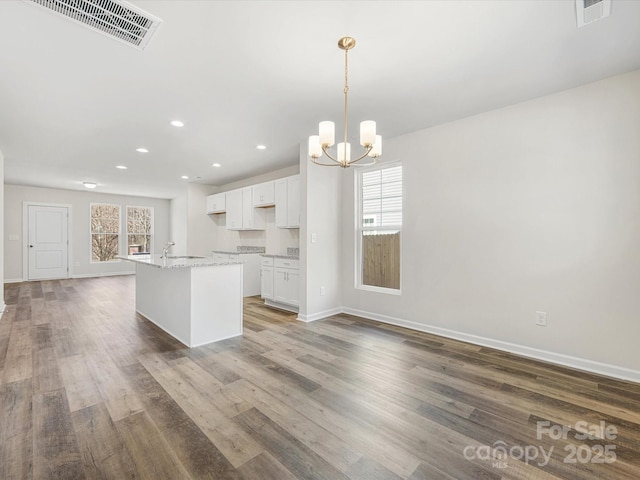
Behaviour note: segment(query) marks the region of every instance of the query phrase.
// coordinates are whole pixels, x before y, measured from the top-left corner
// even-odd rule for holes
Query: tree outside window
[[[129,255],[142,254],[151,254],[153,226],[153,210],[149,207],[127,207],[127,251]]]
[[[90,208],[91,214],[90,222],[91,228],[91,262],[106,262],[115,260],[119,252],[120,212],[120,207],[116,205],[100,204],[91,204]]]

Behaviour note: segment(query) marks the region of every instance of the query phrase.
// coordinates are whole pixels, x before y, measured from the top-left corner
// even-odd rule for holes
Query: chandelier
[[[337,46],[345,52],[344,95],[344,142],[338,143],[335,157],[327,150],[335,144],[335,124],[331,121],[323,121],[319,123],[319,135],[309,136],[308,153],[314,163],[324,166],[339,166],[345,168],[369,156],[371,160],[366,165],[374,164],[381,155],[381,146],[382,140],[380,135],[376,135],[376,121],[364,121],[360,123],[360,144],[365,151],[357,158],[351,160],[351,145],[347,142],[348,132],[348,51],[355,47],[356,41],[351,37],[342,37]],[[324,160],[323,155],[328,159]]]

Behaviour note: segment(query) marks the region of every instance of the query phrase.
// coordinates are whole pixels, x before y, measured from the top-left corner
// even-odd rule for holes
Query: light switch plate
[[[540,311],[536,311],[536,325],[541,326],[547,326],[547,313],[545,312]]]

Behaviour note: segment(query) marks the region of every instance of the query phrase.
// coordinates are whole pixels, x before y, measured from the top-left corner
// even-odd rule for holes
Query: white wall
[[[402,239],[402,296],[392,296],[354,289],[354,168],[343,177],[344,214],[342,248],[345,260],[342,270],[343,304],[347,311],[459,337],[589,369],[640,380],[640,355],[637,344],[640,333],[640,248],[640,70],[545,97],[388,140],[384,147],[384,159],[404,162],[404,225]],[[548,312],[548,327],[535,326],[535,311]]]
[[[299,316],[301,320],[310,321],[340,312],[342,304],[342,253],[341,249],[342,229],[341,221],[342,215],[342,193],[341,188],[344,172],[342,168],[325,167],[312,164],[307,158],[307,144],[300,146],[301,184],[301,223],[300,272],[300,288],[301,298]],[[325,295],[320,294],[320,287],[324,287]],[[315,233],[316,242],[312,242],[312,237]]]
[[[89,192],[11,185],[4,185],[4,228],[7,239],[4,250],[4,281],[21,281],[27,277],[27,272],[22,271],[24,241],[23,236],[23,202],[38,202],[54,204],[71,204],[71,214],[70,223],[71,229],[70,240],[71,276],[93,276],[123,273],[132,273],[136,270],[130,262],[122,261],[95,263],[90,263],[90,243],[89,224],[91,203],[107,203],[121,206],[121,216],[126,214],[126,206],[148,206],[154,208],[154,251],[159,252],[168,240],[169,230],[169,201],[161,199],[105,194],[97,192]],[[120,250],[124,255],[126,240],[123,231]],[[17,236],[18,240],[8,240],[9,236]]]
[[[170,251],[173,255],[187,255],[187,245],[188,239],[187,235],[188,229],[188,190],[185,186],[183,193],[179,196],[170,200],[170,226],[169,241],[173,241],[175,244]]]
[[[216,242],[217,231],[214,219],[206,213],[206,198],[209,194],[217,192],[217,188],[209,186],[196,184],[190,184],[188,188],[188,198],[187,196],[188,210],[187,253],[193,255],[210,255]]]

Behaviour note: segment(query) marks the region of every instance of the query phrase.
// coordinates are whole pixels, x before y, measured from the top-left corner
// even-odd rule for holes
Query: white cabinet
[[[273,284],[274,288],[273,295],[273,301],[294,306],[299,306],[299,260],[293,260],[276,258],[274,262],[274,267]]]
[[[270,182],[266,182],[252,186],[252,203],[254,207],[266,207],[275,205],[275,187],[273,181],[268,181]]]
[[[242,195],[242,190],[234,190],[226,193],[226,228],[232,230],[242,230],[242,219],[243,211],[242,206],[243,202]]]
[[[275,181],[275,208],[276,226],[280,228],[299,228],[300,222],[300,180],[298,174],[293,176],[284,178]]]
[[[226,210],[226,193],[220,193],[218,194],[214,194],[206,197],[206,214],[220,213],[224,213]]]
[[[265,300],[265,304],[293,311],[297,311],[299,304],[299,260],[295,259],[263,257],[261,267],[261,297]]]
[[[261,279],[261,298],[266,299],[273,300],[274,296],[274,266],[273,258],[267,257],[263,257],[261,263],[260,271]]]
[[[246,188],[230,191],[226,193],[226,227],[230,230],[265,230],[266,226],[264,210],[253,207],[252,198],[252,187],[246,187]]]

